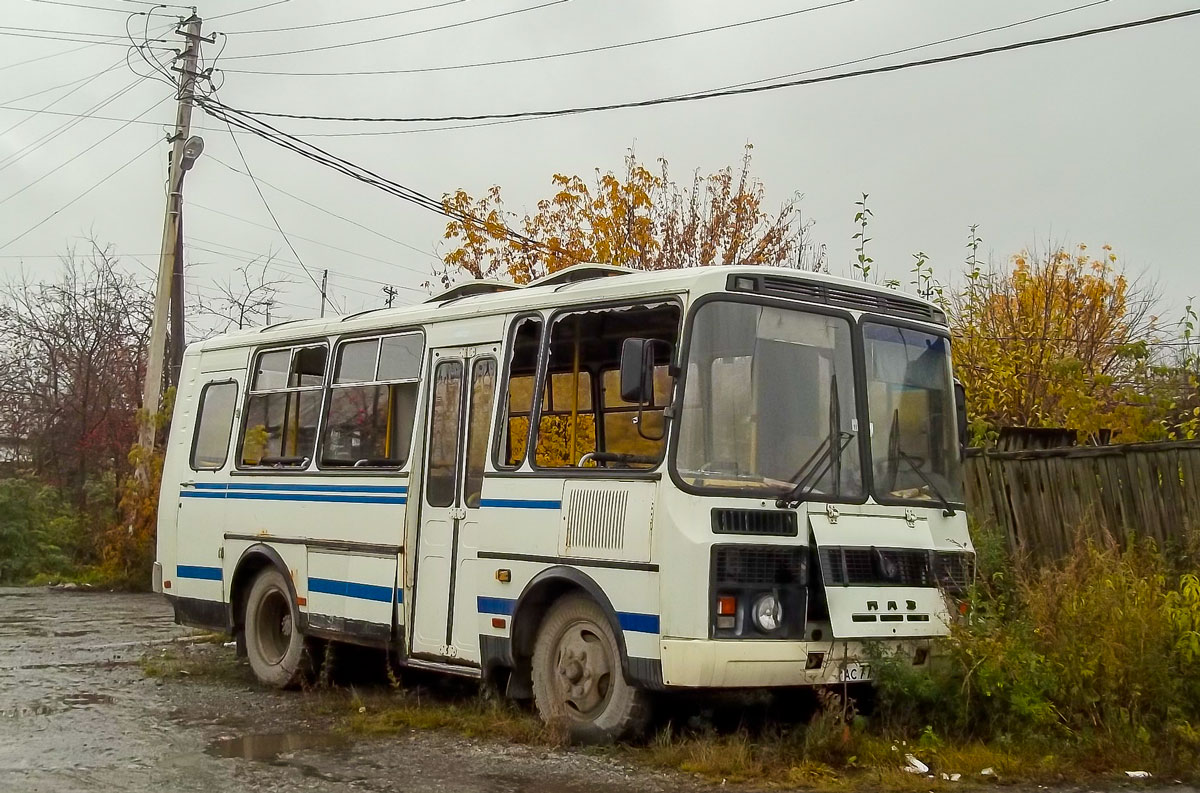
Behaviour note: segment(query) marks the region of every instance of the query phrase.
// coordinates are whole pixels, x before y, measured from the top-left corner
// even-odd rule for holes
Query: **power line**
[[[249,8],[214,16],[208,18],[209,22],[222,18],[226,18],[275,6],[290,2],[290,0],[273,0],[273,1]]]
[[[55,36],[27,33],[0,31],[0,36],[24,38],[81,43],[86,43],[90,45],[105,45],[126,47],[127,45],[118,41],[106,40],[91,40],[67,37],[63,36]],[[165,43],[164,39],[152,39],[151,42],[158,43]],[[170,48],[153,48],[151,49],[171,49]]]
[[[439,31],[462,27],[482,22],[537,10],[567,2],[569,0],[552,0],[538,5],[522,8],[435,27],[369,39],[302,49],[227,57],[226,60],[243,60],[318,52],[389,41]]]
[[[259,182],[310,207],[336,218],[342,220],[370,233],[420,254],[430,257],[440,262],[440,257],[395,238],[377,231],[369,227],[334,212],[318,204],[313,203],[293,194],[260,178]],[[208,158],[229,170],[242,175],[249,176],[249,174],[223,162],[214,156]]]
[[[812,78],[776,83],[627,102],[547,110],[417,117],[332,116],[261,111],[239,111],[255,117],[263,117],[346,122],[410,123],[430,123],[460,121],[506,120],[542,118],[700,101],[845,80],[872,75],[901,71],[1082,38],[1185,18],[1200,14],[1200,8],[1070,33],[926,59]]]
[[[126,16],[130,15],[131,11],[127,9],[107,7],[81,3],[67,2],[63,0],[31,0],[32,2],[91,10],[119,13]],[[135,15],[150,15],[154,13],[153,9],[148,11],[136,12],[132,12]],[[170,4],[148,3],[148,5],[166,7]],[[178,8],[189,8],[185,6],[172,6]]]
[[[33,231],[105,183],[134,162],[158,146],[161,141],[155,140],[150,146],[138,153],[78,195],[35,224],[0,246],[1,251]]]
[[[9,102],[18,102],[60,89],[72,86],[82,82],[86,82],[99,76],[115,70],[121,67],[121,61],[116,63],[96,75],[91,75],[78,78],[69,82],[56,85],[46,88],[9,100]]]
[[[0,159],[0,172],[19,161],[35,150],[64,134],[82,121],[82,117],[66,122],[14,152],[7,157]],[[140,80],[136,79],[86,110],[85,114],[110,104],[131,91],[139,84]],[[13,125],[1,135],[5,134],[31,118],[31,116]]]
[[[331,307],[336,308],[329,299],[324,288],[318,284],[315,278],[304,265],[301,258],[279,223],[262,190],[254,176],[246,159],[231,125],[227,123],[231,139],[246,171],[269,216],[295,258],[314,285],[321,293],[322,301],[328,302]],[[214,90],[214,99],[217,97]]]
[[[437,4],[367,16],[329,22],[285,27],[235,31],[230,35],[246,35],[292,31],[328,27],[365,21],[369,21],[455,5],[467,0],[449,0]]]
[[[409,269],[396,262],[382,259],[350,250],[318,240],[298,235],[293,233],[292,237],[350,255],[389,266],[405,269]],[[278,230],[273,227],[258,223],[224,211],[192,202],[190,205],[194,208],[209,212],[250,225],[273,231]],[[431,277],[433,272],[424,274]]]
[[[407,74],[449,71],[532,62],[613,50],[667,41],[773,21],[851,3],[856,0],[837,0],[832,2],[768,16],[679,33],[582,49],[533,56],[442,66],[399,69],[328,72],[264,71],[229,69],[221,70],[230,73],[282,76],[321,76],[326,77]]]
[[[83,84],[78,84],[70,91],[50,101],[43,106],[42,111],[49,109],[71,95],[85,87],[103,75],[119,67],[124,59],[119,59],[110,66],[83,79],[76,82]],[[3,137],[32,118],[32,115],[5,129],[0,132],[0,137]],[[22,99],[29,98],[28,96],[20,98]]]
[[[69,165],[80,157],[92,151],[98,146],[110,139],[131,125],[127,123],[113,130],[98,141],[89,145],[84,149],[49,171],[0,200],[1,206],[13,198],[41,182],[63,168]],[[156,101],[136,118],[146,115],[171,97],[167,96]]]

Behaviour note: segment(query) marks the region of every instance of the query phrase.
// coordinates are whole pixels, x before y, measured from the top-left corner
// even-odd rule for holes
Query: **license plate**
[[[838,682],[854,682],[867,681],[871,679],[871,665],[868,663],[847,663],[839,669],[838,678]]]

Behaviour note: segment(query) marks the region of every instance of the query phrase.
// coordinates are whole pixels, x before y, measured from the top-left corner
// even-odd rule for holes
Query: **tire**
[[[538,629],[532,660],[532,684],[535,703],[542,720],[549,726],[563,729],[571,741],[577,743],[606,743],[638,735],[644,730],[650,714],[646,693],[630,684],[623,675],[620,650],[606,615],[594,601],[582,595],[569,595],[555,602]]]
[[[284,575],[272,566],[257,574],[247,597],[244,619],[245,646],[248,660],[257,679],[264,685],[280,689],[298,686],[310,673],[312,664],[304,638],[298,627],[299,615]]]

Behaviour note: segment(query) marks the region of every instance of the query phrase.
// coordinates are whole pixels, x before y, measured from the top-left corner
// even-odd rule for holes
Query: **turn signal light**
[[[736,614],[736,605],[737,601],[735,596],[720,596],[717,600],[717,616],[732,616]]]

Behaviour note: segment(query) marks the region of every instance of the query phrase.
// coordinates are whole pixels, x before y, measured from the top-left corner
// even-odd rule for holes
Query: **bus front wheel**
[[[288,584],[282,573],[273,567],[268,567],[257,575],[247,596],[244,623],[246,653],[253,672],[259,681],[265,685],[277,688],[287,688],[297,686],[304,677],[309,666],[305,641],[298,624],[298,610],[290,595]]]
[[[573,742],[605,743],[635,734],[644,728],[648,717],[646,694],[626,681],[623,675],[619,648],[608,619],[595,601],[581,595],[570,595],[556,602],[547,614],[538,631],[532,659],[532,682],[535,703],[541,717],[549,725],[563,728]]]

